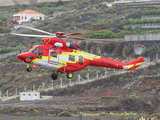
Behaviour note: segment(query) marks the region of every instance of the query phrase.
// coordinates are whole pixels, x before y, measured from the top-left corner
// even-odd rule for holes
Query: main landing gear
[[[32,70],[32,69],[29,65],[28,63],[26,71],[27,70],[29,72],[33,71]]]
[[[57,78],[57,74],[53,72],[51,75],[51,78],[54,80],[58,79]]]
[[[72,77],[73,79],[73,73],[72,72],[68,72],[67,74],[67,78],[71,79]]]
[[[51,78],[54,80],[58,79],[57,78],[57,74],[59,74],[54,72],[51,74]],[[68,80],[69,79],[73,78],[73,73],[72,72],[68,72],[67,75]]]

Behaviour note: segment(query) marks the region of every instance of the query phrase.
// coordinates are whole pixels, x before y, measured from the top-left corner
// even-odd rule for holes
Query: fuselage
[[[136,59],[133,63],[131,62],[130,64],[124,63],[107,58],[106,58],[96,55],[79,50],[79,47],[71,43],[67,43],[67,42],[61,39],[56,38],[52,39],[48,38],[49,39],[43,39],[42,41],[44,44],[45,45],[33,46],[25,53],[19,54],[17,57],[25,62],[29,64],[36,65],[42,67],[47,68],[53,71],[59,72],[67,74],[69,72],[73,72],[78,71],[88,66],[89,65],[93,66],[104,67],[120,69],[134,70],[137,67],[144,61],[144,58],[143,57]],[[56,44],[54,43],[60,43],[60,46],[62,47],[55,46]]]

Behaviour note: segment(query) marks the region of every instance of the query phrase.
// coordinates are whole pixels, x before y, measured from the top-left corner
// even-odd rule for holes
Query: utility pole
[[[35,89],[35,84],[33,84],[33,92]]]
[[[42,83],[42,88],[44,91],[44,83]]]
[[[15,92],[17,96],[17,87],[15,91]]]
[[[87,78],[88,76],[88,82],[89,80],[89,73],[88,71]]]
[[[7,99],[8,97],[8,89],[7,91]]]
[[[2,95],[2,94],[0,90],[0,100]]]
[[[98,71],[96,71],[96,78],[98,78]]]
[[[25,85],[24,91],[26,92],[26,87]]]

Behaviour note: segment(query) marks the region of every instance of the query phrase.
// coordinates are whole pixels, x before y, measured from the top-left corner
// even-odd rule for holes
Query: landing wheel
[[[26,69],[28,70],[26,71],[31,72],[32,70],[32,68],[30,67]]]
[[[73,73],[72,72],[68,72],[67,74],[67,78],[71,79],[73,77]]]
[[[55,80],[57,79],[57,74],[56,74],[53,72],[51,76],[52,79]]]

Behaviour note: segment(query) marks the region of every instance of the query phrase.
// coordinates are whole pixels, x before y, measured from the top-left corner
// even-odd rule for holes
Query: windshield
[[[37,54],[38,48],[35,48],[32,52],[32,53]]]
[[[36,48],[32,47],[31,49],[27,51],[29,53],[34,49]]]

